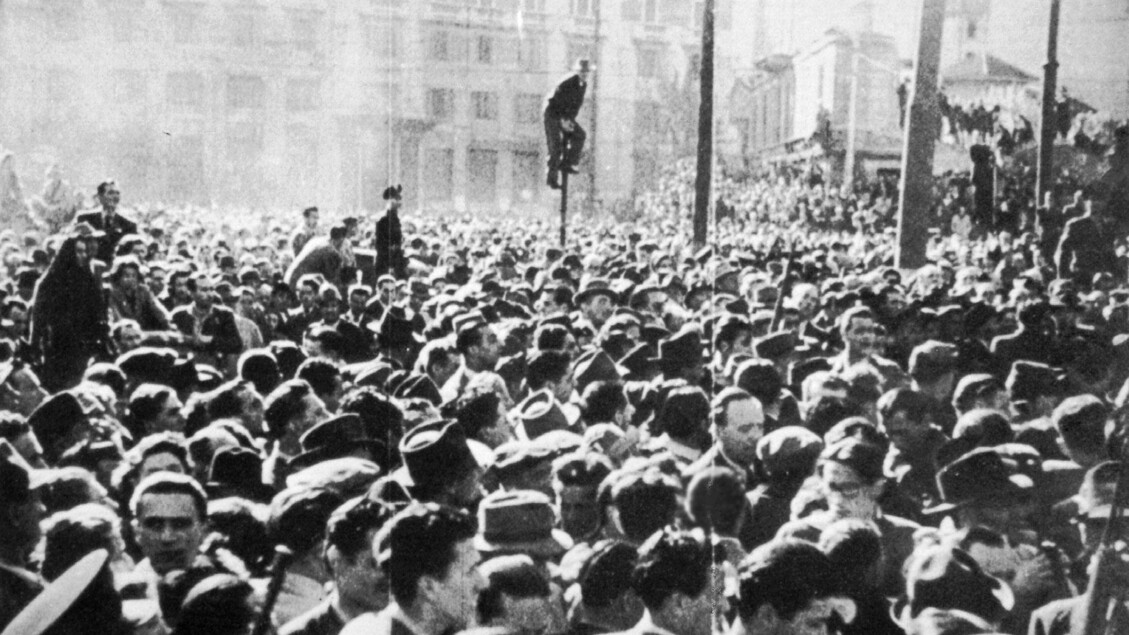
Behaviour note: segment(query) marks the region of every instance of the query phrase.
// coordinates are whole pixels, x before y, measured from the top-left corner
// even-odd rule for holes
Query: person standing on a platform
[[[554,189],[559,189],[559,173],[564,170],[573,175],[579,172],[577,168],[586,138],[586,131],[577,123],[576,118],[583,104],[588,82],[588,78],[593,69],[588,59],[578,59],[573,72],[560,81],[546,100],[543,114],[547,145],[547,184]],[[562,143],[568,142],[567,154],[561,162]]]
[[[375,229],[374,248],[376,253],[375,266],[375,276],[390,274],[397,278],[402,279],[407,278],[406,265],[406,260],[403,254],[403,238],[400,220],[398,216],[402,198],[402,185],[388,186],[384,191],[382,196],[384,200],[388,201],[386,210],[383,216],[377,220]]]

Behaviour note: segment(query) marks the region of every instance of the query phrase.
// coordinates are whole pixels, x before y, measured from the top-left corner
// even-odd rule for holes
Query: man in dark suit
[[[1055,345],[1054,338],[1048,335],[1049,306],[1041,300],[1033,300],[1021,305],[1017,311],[1018,329],[1012,333],[998,336],[991,342],[990,350],[997,362],[997,376],[1004,377],[1010,371],[1013,361],[1024,360],[1045,363],[1051,363]]]
[[[592,68],[588,59],[579,59],[572,74],[567,75],[546,99],[543,115],[547,146],[547,184],[554,189],[559,189],[559,172],[563,170],[573,174],[577,173],[577,168],[586,138],[586,131],[575,121],[583,102],[587,87],[587,81]],[[560,160],[562,144],[567,139],[568,145],[567,154],[562,164]]]
[[[115,181],[109,179],[99,184],[97,190],[97,197],[101,206],[101,210],[93,210],[79,214],[75,219],[76,223],[86,223],[96,230],[104,232],[98,239],[98,247],[96,258],[108,264],[112,262],[115,248],[122,237],[128,234],[136,234],[138,230],[136,223],[118,214],[117,210],[121,197],[121,192]]]
[[[215,301],[213,280],[207,274],[199,273],[188,280],[188,288],[193,293],[194,303],[176,308],[171,315],[171,321],[186,337],[196,352],[196,360],[201,363],[208,363],[221,370],[225,368],[224,362],[234,362],[243,349],[243,342],[238,330],[232,310],[222,304]]]
[[[385,213],[376,223],[373,248],[376,252],[376,261],[375,266],[376,276],[390,274],[397,278],[402,279],[407,277],[406,267],[407,263],[403,253],[403,236],[398,211],[401,205],[402,195],[402,185],[386,187],[382,196],[384,200],[388,202]]]
[[[1058,277],[1071,279],[1080,284],[1088,285],[1096,272],[1109,272],[1114,259],[1113,245],[1102,225],[1092,212],[1092,202],[1086,201],[1083,215],[1068,220],[1065,226],[1054,257]]]

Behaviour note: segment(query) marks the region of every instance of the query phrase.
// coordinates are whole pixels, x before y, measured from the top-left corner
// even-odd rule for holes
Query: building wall
[[[458,210],[497,209],[532,212],[556,206],[543,183],[544,143],[540,112],[542,97],[581,55],[591,57],[600,65],[581,118],[589,130],[595,185],[586,175],[574,179],[573,198],[581,207],[592,195],[607,202],[627,197],[654,173],[635,165],[640,158],[660,166],[684,145],[682,120],[689,110],[682,97],[699,52],[701,0],[627,0],[598,3],[593,0],[68,0],[6,0],[0,4],[0,143],[16,151],[26,188],[34,191],[44,167],[58,161],[69,179],[87,189],[108,174],[120,179],[128,199],[213,202],[260,208],[295,208],[315,203],[335,209],[381,208],[380,191],[390,182],[404,182],[407,204]],[[727,86],[740,36],[733,32],[733,0],[718,0],[717,86]]]
[[[730,124],[742,132],[746,141],[744,155],[752,160],[778,157],[791,150],[785,145],[811,139],[823,112],[838,142],[844,144],[851,117],[851,85],[854,72],[853,56],[857,48],[849,35],[832,30],[794,56],[777,55],[768,57],[730,93]],[[860,152],[882,153],[898,146],[900,138],[896,89],[898,76],[897,55],[892,38],[874,33],[864,33],[857,36],[859,56],[855,116],[857,148]]]

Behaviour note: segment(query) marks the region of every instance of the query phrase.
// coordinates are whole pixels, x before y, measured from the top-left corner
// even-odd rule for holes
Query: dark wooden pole
[[[1050,18],[1048,34],[1047,60],[1044,66],[1044,76],[1039,147],[1039,156],[1037,169],[1036,202],[1044,201],[1045,193],[1051,188],[1053,181],[1053,148],[1057,133],[1057,118],[1055,94],[1057,90],[1057,47],[1060,4],[1060,0],[1051,0]]]
[[[713,129],[713,82],[714,60],[714,0],[706,0],[703,14],[700,83],[700,98],[698,135],[697,170],[695,188],[695,201],[693,221],[693,240],[695,247],[699,248],[705,245],[708,231],[708,218],[711,192]]]
[[[898,244],[896,254],[896,266],[904,269],[917,268],[926,264],[927,229],[932,201],[934,145],[941,122],[937,91],[942,36],[945,11],[945,0],[923,0],[918,48],[915,61],[915,77],[909,107],[909,114],[904,143],[898,218]]]
[[[565,249],[567,232],[566,228],[567,218],[568,194],[569,179],[570,173],[566,168],[560,171],[561,178],[560,183],[561,187],[560,192],[560,224],[559,237],[561,249]]]

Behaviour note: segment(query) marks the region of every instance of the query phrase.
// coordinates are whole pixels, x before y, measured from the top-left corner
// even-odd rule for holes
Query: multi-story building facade
[[[736,82],[728,97],[731,124],[741,139],[741,154],[752,163],[785,161],[812,156],[822,157],[830,170],[842,169],[848,147],[853,142],[857,169],[871,173],[880,168],[893,167],[901,150],[900,112],[897,94],[900,66],[892,38],[872,32],[851,34],[832,29],[794,55],[780,54],[767,55],[757,62],[754,70]],[[854,127],[853,141],[849,132]]]
[[[697,113],[695,79],[703,0],[146,0],[5,0],[0,6],[0,144],[16,151],[27,190],[45,166],[57,161],[71,180],[88,188],[106,175],[116,176],[132,199],[226,203],[261,208],[319,205],[342,209],[376,209],[385,184],[403,182],[408,205],[459,210],[531,210],[555,205],[544,185],[543,97],[579,56],[592,58],[598,66],[582,116],[592,151],[584,174],[574,181],[574,201],[626,199],[686,143],[684,118]],[[718,87],[732,74],[728,48],[741,37],[733,32],[733,0],[718,0]]]

